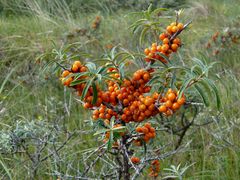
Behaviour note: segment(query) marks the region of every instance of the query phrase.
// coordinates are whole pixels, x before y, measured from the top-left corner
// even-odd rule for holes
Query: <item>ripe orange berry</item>
[[[171,47],[172,51],[176,52],[178,48],[178,45],[176,44],[172,44]]]
[[[142,127],[138,126],[135,130],[136,132],[140,133],[144,132],[142,130]]]
[[[144,111],[146,110],[146,106],[143,104],[142,103],[139,107],[139,110],[143,112]]]
[[[150,79],[150,74],[148,73],[144,73],[143,78],[146,82],[147,81]]]
[[[170,101],[174,101],[176,97],[175,93],[171,92],[173,93],[169,93],[167,97]]]
[[[128,99],[124,99],[123,101],[123,105],[126,106],[129,104],[129,100]]]
[[[82,67],[81,66],[81,62],[79,61],[75,61],[74,64],[77,65],[78,68]]]
[[[168,38],[164,38],[163,41],[164,44],[168,44],[169,43],[169,39]]]
[[[71,73],[67,70],[64,70],[62,73],[62,77],[65,77],[69,75]]]
[[[158,46],[157,47],[157,51],[160,52],[163,50],[161,48],[163,47],[160,45]]]
[[[157,50],[157,46],[153,46],[155,47],[152,47],[150,51],[151,53],[155,53]]]
[[[148,108],[150,111],[154,111],[155,109],[155,105],[154,104],[150,104],[152,105],[148,106]]]
[[[164,44],[161,48],[162,52],[166,52],[169,48],[169,45],[168,44]]]
[[[172,27],[171,26],[167,26],[166,31],[167,29],[167,32],[171,34],[172,32]]]
[[[86,72],[87,70],[87,68],[85,67],[81,67],[80,72]]]
[[[132,158],[131,156],[131,162],[134,164],[138,164],[140,161],[141,160],[137,157],[133,156]]]
[[[178,27],[176,26],[172,26],[171,29],[172,32],[175,33],[178,31]]]
[[[184,26],[182,23],[178,23],[177,27],[178,27],[179,30],[182,30]]]
[[[175,38],[173,41],[174,44],[176,44],[180,45],[181,44],[181,40],[179,38]]]
[[[167,111],[167,107],[164,105],[162,105],[158,108],[159,112],[163,112],[162,113]]]
[[[93,120],[99,119],[98,118],[98,116],[94,115],[92,116]]]
[[[148,128],[147,128],[143,126],[142,128],[142,132],[145,134],[147,134],[149,132]]]
[[[153,47],[157,47],[157,43],[153,43],[152,46]]]
[[[176,101],[174,104],[173,102],[172,109],[175,110],[176,110],[180,108],[180,103],[179,105]]]
[[[144,51],[145,55],[148,55],[150,52],[149,48],[146,48]]]
[[[126,114],[122,114],[121,118],[124,122],[127,118]]]
[[[133,79],[136,80],[140,80],[141,78],[141,74],[140,74],[136,72],[135,72],[133,76]]]
[[[104,113],[105,111],[105,107],[102,107],[99,109],[99,113]]]
[[[104,113],[100,113],[99,115],[99,119],[100,118],[104,119],[105,117]]]
[[[146,122],[144,126],[149,129],[151,128],[151,123],[147,122],[147,124]]]
[[[91,107],[90,103],[86,102],[88,103],[84,103],[84,108],[86,109]]]
[[[162,40],[166,38],[168,36],[164,33],[163,33],[159,35],[159,39]]]
[[[99,115],[99,111],[97,109],[93,111],[93,115]]]
[[[165,103],[165,105],[167,108],[171,108],[173,104],[171,100],[167,100]]]
[[[185,102],[185,98],[183,97],[179,99],[178,98],[177,102],[179,105],[183,105]]]
[[[173,114],[172,110],[168,109],[165,114],[167,116],[171,116]]]
[[[78,70],[78,66],[75,64],[73,64],[72,69],[73,72],[77,72]]]

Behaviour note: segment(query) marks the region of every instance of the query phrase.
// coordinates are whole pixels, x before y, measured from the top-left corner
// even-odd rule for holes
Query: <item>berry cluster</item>
[[[155,128],[152,127],[150,123],[145,123],[144,126],[139,126],[135,129],[137,133],[141,133],[143,136],[141,139],[145,141],[147,143],[148,141],[156,136]],[[136,143],[141,141],[137,140],[136,139]]]
[[[205,46],[206,48],[211,50],[212,51],[212,55],[215,56],[220,53],[220,51],[231,49],[231,46],[235,44],[239,44],[240,36],[239,32],[236,32],[228,30],[227,32],[222,33],[218,32],[218,31],[213,34],[211,38],[207,43]]]
[[[171,115],[181,107],[185,102],[185,97],[183,94],[181,98],[178,98],[178,94],[177,92],[172,90],[173,89],[168,89],[168,90],[164,97],[161,98],[160,101],[161,104],[158,109],[159,111],[160,112],[167,116],[169,116]]]
[[[157,177],[160,171],[160,165],[159,160],[153,160],[151,163],[149,176],[153,177]]]
[[[99,27],[101,20],[100,16],[96,16],[96,17],[93,23],[92,22],[92,27],[93,29],[97,29]]]
[[[144,51],[144,52],[146,56],[145,60],[148,62],[156,60],[158,60],[164,63],[167,63],[166,59],[164,57],[164,56],[168,57],[169,57],[171,53],[176,52],[181,45],[181,40],[178,38],[173,38],[173,35],[178,32],[183,30],[184,27],[182,23],[173,22],[170,26],[167,26],[166,31],[166,32],[159,35],[159,39],[163,42],[161,44],[153,43],[151,47],[152,48],[146,48]],[[163,56],[161,55],[165,55]]]
[[[77,72],[81,73],[82,72],[86,72],[87,70],[86,66],[83,66],[80,61],[75,61],[72,66],[71,69],[72,70],[65,70],[63,71],[61,76],[60,78],[62,82],[63,85],[66,86],[70,86],[71,83],[74,79],[73,73],[77,73]]]

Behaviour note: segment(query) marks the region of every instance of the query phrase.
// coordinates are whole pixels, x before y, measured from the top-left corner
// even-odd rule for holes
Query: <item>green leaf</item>
[[[91,72],[95,73],[96,69],[96,65],[94,63],[90,62],[86,63],[85,65],[89,70]]]
[[[220,110],[221,106],[221,100],[218,89],[217,88],[213,81],[209,79],[205,78],[203,78],[203,81],[206,81],[211,87],[215,95],[217,106],[218,110]]]
[[[155,76],[149,80],[149,82],[145,85],[147,86],[151,85],[149,86],[153,85],[153,82],[154,84],[157,80],[158,81],[158,83],[161,78],[160,74],[159,76],[157,76],[159,75]]]
[[[149,29],[149,27],[145,27],[141,32],[139,40],[140,47],[141,46],[144,39],[145,35]]]
[[[113,141],[113,131],[110,131],[109,142],[108,140],[107,148],[109,151],[112,147]]]
[[[92,84],[92,83],[94,79],[93,77],[92,79],[88,81],[84,88],[82,94],[81,99],[82,101],[85,97],[88,91],[88,90]]]
[[[87,79],[77,79],[79,80],[75,80],[71,82],[70,86],[73,86],[84,83],[88,81]]]
[[[105,133],[110,130],[108,129],[102,129],[98,130],[95,134],[94,132],[94,136]]]
[[[93,97],[92,104],[95,104],[97,102],[98,94],[97,88],[95,82],[92,83],[93,93]]]
[[[201,97],[206,107],[208,107],[210,103],[209,104],[209,100],[206,94],[205,93],[205,92],[199,85],[195,84],[194,86],[196,90],[197,90]]]
[[[181,98],[184,91],[192,80],[194,79],[192,78],[188,78],[190,79],[186,79],[183,83],[179,91],[178,99]]]
[[[13,179],[11,175],[9,170],[2,160],[2,156],[0,156],[0,163],[7,175],[10,180],[12,180]]]

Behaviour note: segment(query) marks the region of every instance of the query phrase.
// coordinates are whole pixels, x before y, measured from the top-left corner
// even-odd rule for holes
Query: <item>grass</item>
[[[37,62],[37,57],[44,52],[49,52],[53,48],[52,40],[59,46],[66,38],[78,28],[89,28],[96,14],[102,15],[102,23],[98,33],[93,33],[91,38],[92,42],[86,50],[98,57],[102,53],[97,43],[102,45],[111,44],[115,45],[120,44],[127,49],[137,50],[134,45],[137,41],[127,28],[130,24],[136,20],[136,16],[124,16],[131,11],[122,9],[117,12],[105,14],[101,11],[92,14],[80,13],[76,18],[66,6],[59,3],[60,8],[54,14],[50,14],[46,9],[39,9],[33,2],[30,7],[28,15],[24,14],[7,16],[0,16],[0,68],[1,72],[0,81],[0,126],[2,133],[9,132],[17,128],[17,123],[27,124],[31,121],[49,130],[56,121],[59,127],[65,127],[68,131],[76,130],[76,134],[67,145],[60,151],[61,159],[53,158],[57,161],[48,159],[39,165],[37,178],[41,179],[56,178],[52,173],[56,171],[71,174],[75,173],[74,168],[81,169],[81,163],[77,160],[82,158],[84,151],[93,147],[97,144],[97,137],[92,137],[92,132],[89,128],[89,121],[85,121],[91,115],[81,108],[74,95],[69,91],[64,91],[57,78],[57,73],[50,70],[43,71],[43,66],[46,62]],[[222,71],[218,85],[221,89],[223,105],[223,110],[218,119],[214,119],[214,123],[201,127],[194,127],[186,137],[185,141],[193,140],[187,151],[162,162],[164,168],[172,164],[189,164],[196,162],[187,172],[185,178],[190,179],[240,179],[240,166],[239,121],[240,113],[238,109],[240,104],[238,100],[240,87],[239,78],[239,46],[214,57],[205,49],[204,45],[215,31],[221,31],[232,24],[238,14],[239,4],[238,0],[215,0],[211,1],[203,0],[196,0],[187,2],[183,19],[194,18],[191,28],[181,36],[185,43],[181,51],[182,58],[188,60],[192,57],[200,57],[200,53],[208,54],[209,61],[218,61],[222,63],[216,68],[214,72]],[[13,154],[3,153],[0,157],[0,179],[24,179],[31,171],[31,162],[25,153]],[[211,118],[215,110],[212,106],[196,120],[200,123],[206,118]],[[59,146],[67,137],[66,132],[59,132],[57,142]],[[76,36],[68,42],[83,41],[84,37]],[[37,145],[33,143],[29,148],[33,153]],[[1,134],[0,144],[4,144],[3,134]],[[43,153],[48,154],[52,146]],[[65,110],[67,105],[69,113]],[[133,39],[130,43],[129,39]]]

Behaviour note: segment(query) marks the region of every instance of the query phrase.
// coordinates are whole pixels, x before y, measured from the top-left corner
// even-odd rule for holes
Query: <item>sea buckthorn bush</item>
[[[80,59],[75,57],[80,57],[84,52],[72,52],[67,50],[72,48],[67,47],[64,51],[67,55],[62,57],[59,51],[55,50],[53,54],[55,59],[58,60],[57,65],[63,69],[60,76],[60,80],[63,86],[73,89],[78,100],[86,111],[91,113],[91,123],[95,132],[93,135],[99,140],[99,146],[92,153],[97,154],[97,158],[87,165],[81,176],[88,178],[95,178],[91,170],[96,165],[97,161],[107,154],[113,159],[117,167],[113,169],[107,164],[102,168],[106,168],[103,174],[100,172],[98,177],[105,178],[134,179],[142,175],[148,175],[155,178],[160,176],[161,168],[161,160],[178,152],[184,148],[183,139],[186,132],[194,123],[194,119],[204,107],[213,106],[215,105],[209,101],[210,97],[215,96],[217,108],[221,107],[220,97],[212,75],[210,70],[214,63],[208,64],[204,61],[194,57],[191,62],[187,64],[183,63],[176,57],[176,52],[181,53],[180,49],[184,46],[184,39],[181,39],[181,33],[189,33],[186,29],[191,22],[180,22],[180,16],[183,11],[177,11],[173,22],[170,22],[162,28],[161,17],[155,15],[164,9],[152,10],[151,5],[147,10],[142,12],[143,18],[135,22],[131,27],[134,33],[139,34],[139,47],[142,51],[135,53],[119,47],[113,47],[108,54],[100,58],[95,59],[90,56]],[[168,133],[177,137],[175,141],[171,142],[173,148],[166,148],[162,151],[161,145],[159,146],[163,132]],[[72,64],[65,65],[66,60]],[[151,41],[148,40],[150,36]]]

